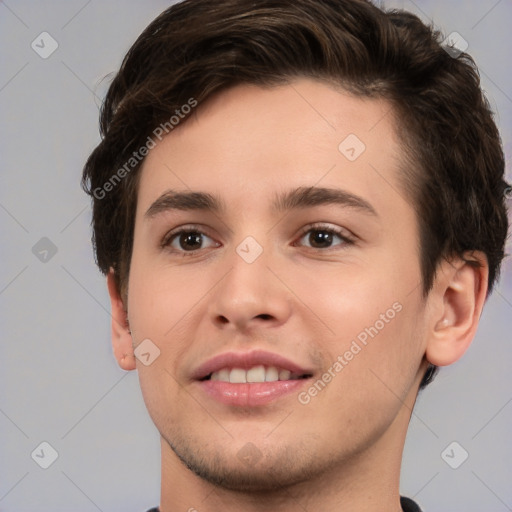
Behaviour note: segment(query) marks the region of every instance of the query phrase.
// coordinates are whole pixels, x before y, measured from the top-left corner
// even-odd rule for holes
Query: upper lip
[[[292,373],[303,375],[308,374],[312,374],[312,371],[302,367],[283,356],[271,352],[260,350],[254,350],[250,352],[226,352],[213,357],[198,366],[192,373],[192,378],[196,380],[201,380],[207,377],[212,373],[225,368],[239,368],[247,370],[255,366],[261,365],[269,367],[272,366],[282,369],[288,370]]]

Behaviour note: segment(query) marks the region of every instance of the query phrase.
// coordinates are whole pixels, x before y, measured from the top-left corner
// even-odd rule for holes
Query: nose
[[[292,307],[292,295],[278,278],[279,266],[268,250],[264,249],[261,255],[254,261],[247,260],[235,251],[225,260],[227,270],[224,277],[215,288],[210,302],[208,314],[218,328],[235,332],[248,332],[255,329],[265,327],[277,327],[285,323],[290,318]]]

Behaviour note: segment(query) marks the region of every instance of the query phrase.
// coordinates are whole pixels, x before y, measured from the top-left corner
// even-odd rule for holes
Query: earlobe
[[[458,258],[442,262],[438,269],[430,299],[434,302],[432,309],[435,313],[431,320],[431,326],[426,351],[426,357],[429,362],[437,366],[447,366],[458,360],[468,348],[475,335],[484,303],[486,298],[488,282],[488,264],[485,255],[480,252],[473,252],[465,255],[466,260]],[[470,262],[477,262],[477,265]]]
[[[126,309],[121,297],[115,281],[114,270],[111,268],[107,276],[107,284],[111,305],[111,334],[113,350],[119,365],[122,369],[127,371],[135,369],[136,365],[132,342],[132,336],[128,320]]]

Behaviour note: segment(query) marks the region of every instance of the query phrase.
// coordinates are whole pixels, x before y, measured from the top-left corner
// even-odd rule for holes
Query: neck
[[[278,512],[294,512],[298,510],[313,510],[363,512],[374,510],[381,512],[401,512],[399,490],[400,466],[407,427],[410,417],[410,408],[403,407],[395,420],[379,439],[368,446],[365,450],[353,455],[350,459],[341,461],[304,482],[274,490],[267,490],[263,492],[244,492],[225,489],[203,480],[188,469],[176,456],[166,441],[162,439],[162,480],[160,512],[174,512],[180,510],[192,512],[233,512],[243,510],[247,512],[261,512],[271,510]]]

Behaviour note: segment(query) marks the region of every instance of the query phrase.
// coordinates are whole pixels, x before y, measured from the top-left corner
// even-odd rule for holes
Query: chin
[[[247,443],[238,452],[222,451],[220,446],[197,447],[198,443],[187,442],[183,439],[174,439],[172,443],[167,440],[168,444],[176,455],[185,466],[203,480],[217,487],[232,491],[258,493],[268,493],[309,481],[329,469],[330,464],[322,464],[318,456],[312,456],[309,450],[305,451],[303,446],[290,447],[284,446],[267,446],[264,453],[251,443]]]

